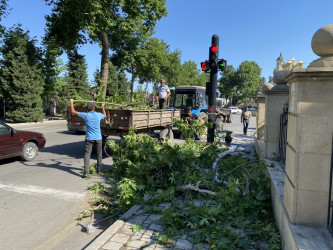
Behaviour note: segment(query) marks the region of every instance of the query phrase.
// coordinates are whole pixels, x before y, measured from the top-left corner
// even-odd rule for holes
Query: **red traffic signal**
[[[218,54],[218,49],[217,45],[213,44],[212,44],[210,48],[209,55],[209,63],[210,67],[215,67],[217,66]]]
[[[209,62],[207,61],[203,62],[201,62],[201,70],[207,72],[209,72],[210,68]]]
[[[218,51],[218,47],[214,44],[212,44],[211,47],[210,47],[212,52],[215,53]]]

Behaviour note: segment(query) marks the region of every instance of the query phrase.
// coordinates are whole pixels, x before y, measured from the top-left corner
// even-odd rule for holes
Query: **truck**
[[[199,86],[180,86],[175,88],[172,98],[171,105],[167,108],[172,109],[178,109],[183,110],[187,107],[192,108],[192,113],[197,115],[204,120],[208,120],[208,102],[206,92],[206,88]],[[223,129],[223,124],[232,122],[232,114],[230,109],[216,106],[216,117],[215,128],[218,132]],[[181,113],[184,114],[184,112]]]
[[[138,133],[146,133],[155,134],[155,131],[160,131],[158,134],[159,139],[172,142],[174,137],[172,130],[172,123],[174,118],[181,118],[181,111],[179,110],[166,109],[146,110],[113,109],[105,109],[106,114],[106,118],[101,121],[101,131],[104,142],[108,136],[115,135],[121,135],[127,133],[131,128],[135,128]],[[69,131],[84,132],[86,131],[86,127],[82,118],[74,115],[70,112],[70,108],[67,108],[67,127]],[[87,112],[86,107],[75,107],[76,111],[81,112]],[[96,112],[102,112],[101,109],[96,108]]]
[[[207,97],[205,94],[205,88],[194,86],[185,86],[183,87],[176,87],[172,97],[172,102],[167,109],[144,110],[116,109],[105,109],[107,117],[101,121],[101,129],[103,140],[104,142],[109,135],[120,135],[128,132],[130,128],[135,128],[138,133],[149,133],[152,135],[156,135],[155,131],[159,131],[157,135],[160,140],[172,142],[174,138],[172,123],[174,118],[182,118],[185,114],[184,109],[188,107],[192,107],[192,112],[204,120],[208,120],[208,114]],[[87,130],[84,122],[80,117],[72,115],[68,106],[67,111],[67,127],[69,131],[84,132]],[[217,117],[215,127],[217,131],[222,130],[224,122],[231,122],[231,111],[227,109],[217,108]],[[79,112],[86,112],[86,107],[76,107],[75,109]],[[101,112],[100,108],[95,111]]]

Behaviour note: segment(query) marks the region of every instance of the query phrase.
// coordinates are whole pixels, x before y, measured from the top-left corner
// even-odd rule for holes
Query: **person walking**
[[[90,160],[92,149],[94,145],[96,146],[97,156],[97,169],[99,175],[102,167],[102,138],[100,125],[100,121],[106,117],[106,113],[104,107],[104,103],[102,103],[102,113],[95,112],[95,103],[91,102],[87,103],[87,112],[77,112],[74,107],[74,100],[70,98],[70,103],[71,113],[82,118],[85,122],[86,126],[85,149],[84,158],[84,170],[82,178],[87,178],[89,173],[90,165]]]
[[[159,100],[159,108],[162,109],[166,109],[167,99],[170,95],[171,93],[169,88],[165,83],[165,79],[162,78],[160,81],[160,86],[158,88],[158,96],[157,96]]]
[[[243,123],[243,134],[246,135],[247,135],[247,131],[249,123],[249,121],[252,116],[251,112],[249,110],[247,106],[244,112],[242,112],[241,119],[241,123]]]

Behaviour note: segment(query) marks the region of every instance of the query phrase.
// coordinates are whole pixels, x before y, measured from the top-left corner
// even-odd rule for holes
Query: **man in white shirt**
[[[167,99],[170,95],[171,93],[169,88],[166,84],[165,86],[165,79],[161,79],[160,82],[160,87],[159,85],[158,90],[159,108],[162,109],[166,109]]]

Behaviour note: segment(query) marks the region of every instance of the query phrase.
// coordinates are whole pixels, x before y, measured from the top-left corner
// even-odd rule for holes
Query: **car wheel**
[[[26,161],[28,161],[33,160],[36,156],[38,152],[38,148],[36,144],[32,142],[29,142],[25,144],[23,148],[21,158]]]

